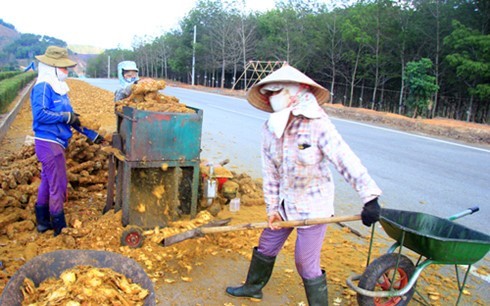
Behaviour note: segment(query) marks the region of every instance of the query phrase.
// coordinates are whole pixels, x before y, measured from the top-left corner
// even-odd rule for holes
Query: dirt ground
[[[102,210],[106,201],[107,169],[105,165],[101,168],[92,167],[70,181],[69,200],[65,207],[69,227],[58,237],[52,237],[52,231],[42,234],[36,232],[33,208],[36,198],[37,179],[34,170],[30,170],[32,176],[25,184],[3,185],[0,191],[0,289],[4,288],[9,280],[22,265],[37,255],[58,249],[94,249],[120,253],[139,262],[154,283],[157,305],[307,305],[303,286],[294,264],[294,231],[278,257],[271,280],[264,290],[264,297],[261,302],[230,297],[225,294],[225,286],[241,284],[245,279],[253,248],[257,243],[260,230],[239,231],[219,234],[212,234],[165,247],[159,243],[164,237],[196,227],[210,220],[231,218],[230,225],[265,221],[265,209],[262,202],[242,200],[241,210],[231,213],[227,205],[223,205],[218,215],[214,218],[204,209],[194,221],[186,218],[169,224],[168,228],[149,230],[145,232],[145,241],[142,247],[137,249],[121,246],[120,239],[125,229],[122,225],[121,212],[111,211],[103,215]],[[362,273],[365,268],[370,238],[357,236],[345,225],[334,224],[329,227],[322,250],[321,265],[327,272],[330,305],[357,305],[355,292],[346,286],[346,280],[350,275]],[[419,127],[421,133],[433,133],[440,136],[485,146],[490,145],[490,128],[485,125],[475,125],[443,120],[434,120],[428,129],[429,121],[416,119],[401,119],[389,114],[381,114],[365,110],[355,111],[336,106],[325,106],[336,116],[391,125],[393,121],[397,127],[409,129]],[[23,146],[27,136],[32,135],[30,105],[26,102],[1,144],[0,175],[13,175],[13,169],[27,169],[33,165],[39,169],[31,147]],[[96,119],[102,131],[115,131],[115,119],[112,93],[99,89],[77,80],[70,80],[70,97],[75,108],[81,115]],[[417,288],[435,305],[453,304],[457,297],[456,280],[441,273],[439,267],[428,267],[420,277]],[[74,141],[79,141],[66,153],[73,158],[72,168],[84,164],[95,156],[100,159],[104,156],[102,148],[83,143],[76,134]],[[476,289],[482,281],[471,277],[464,295],[463,305],[486,305]],[[234,173],[236,178],[241,177],[242,195],[253,196],[260,193],[260,180],[253,180],[244,173]],[[392,243],[384,235],[376,234],[372,258],[380,256]],[[490,274],[488,267],[482,267],[479,272],[484,275]],[[86,154],[89,149],[94,155]],[[414,260],[415,254],[409,254]],[[414,300],[410,305],[418,304]]]

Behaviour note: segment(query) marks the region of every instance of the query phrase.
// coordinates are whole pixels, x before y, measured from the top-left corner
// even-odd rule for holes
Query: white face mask
[[[139,79],[136,77],[132,77],[130,78],[125,78],[125,81],[128,83],[133,83]]]
[[[284,86],[280,92],[269,97],[269,99],[271,106],[275,113],[285,109],[289,107],[291,103],[291,98],[295,96],[299,91],[300,89],[300,85],[298,84],[286,84],[288,85],[284,85]]]
[[[63,82],[67,79],[68,75],[68,74],[58,68],[56,68],[56,73],[59,81]]]

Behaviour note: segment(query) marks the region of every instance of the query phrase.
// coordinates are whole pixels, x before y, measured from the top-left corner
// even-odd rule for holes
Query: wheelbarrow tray
[[[404,246],[419,254],[440,264],[454,264],[469,265],[475,263],[484,257],[490,249],[490,236],[466,227],[446,219],[423,213],[390,209],[382,209],[380,223],[387,234],[401,244],[404,233],[403,246]]]

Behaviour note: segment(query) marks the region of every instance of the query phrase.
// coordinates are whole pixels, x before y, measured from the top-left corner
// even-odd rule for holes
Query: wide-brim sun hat
[[[36,56],[35,57],[41,62],[52,67],[65,68],[73,67],[77,65],[77,63],[69,58],[67,49],[62,47],[54,46],[50,46],[46,49],[45,54]]]
[[[247,101],[253,106],[263,111],[272,113],[273,111],[269,101],[269,97],[261,92],[261,88],[267,84],[276,83],[297,83],[309,85],[311,91],[317,99],[318,104],[323,104],[329,102],[330,97],[330,93],[327,89],[320,85],[300,71],[293,67],[287,64],[273,72],[253,86],[247,93]]]

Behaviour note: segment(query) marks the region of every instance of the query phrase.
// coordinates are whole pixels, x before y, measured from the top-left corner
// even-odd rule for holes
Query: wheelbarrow
[[[459,292],[456,305],[459,304],[471,266],[485,256],[490,248],[490,236],[451,221],[478,211],[479,207],[473,207],[446,219],[423,213],[389,209],[382,209],[380,223],[387,234],[396,241],[385,254],[371,262],[367,267],[362,275],[352,275],[347,280],[347,285],[356,292],[359,305],[408,305],[415,292],[416,283],[423,270],[432,264],[447,265],[451,264],[455,266]],[[420,255],[415,265],[410,258],[402,254],[404,246]],[[462,280],[460,278],[459,265],[468,266]],[[368,256],[368,264],[370,259],[374,232],[374,225]],[[430,305],[426,298],[417,292],[425,304]],[[357,285],[353,282],[359,281]]]
[[[139,284],[143,288],[148,290],[149,294],[146,298],[144,305],[151,306],[155,306],[155,296],[153,284],[151,280],[140,265],[135,261],[120,254],[106,251],[84,250],[61,250],[44,254],[37,256],[26,263],[14,274],[5,287],[0,298],[0,305],[5,306],[13,306],[21,305],[24,298],[21,289],[25,278],[31,279],[37,287],[38,285],[48,278],[59,278],[62,272],[80,265],[87,265],[99,268],[109,268],[124,275],[135,283]]]

